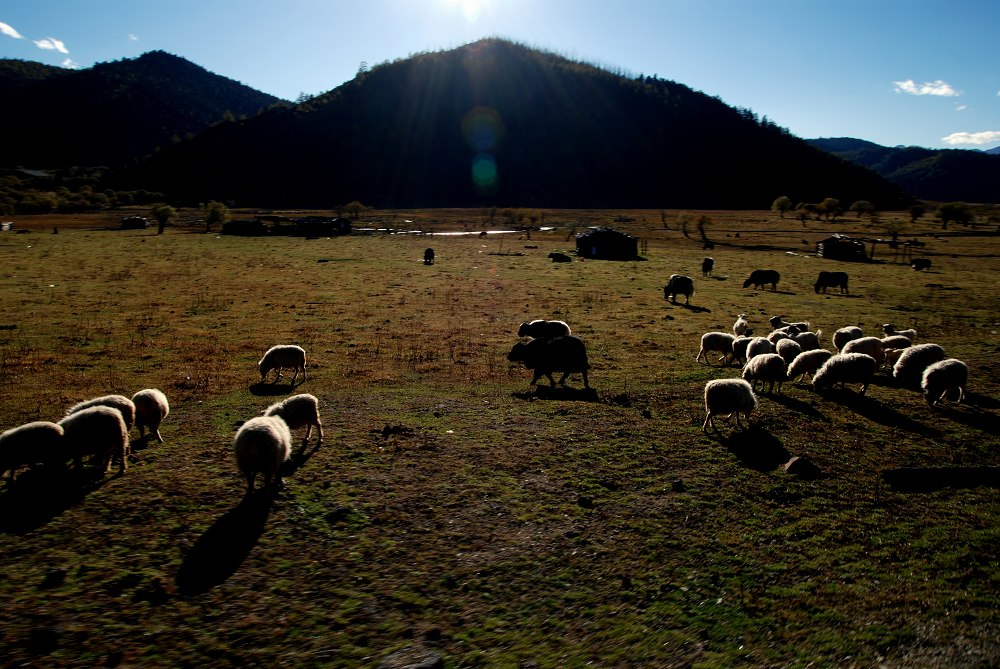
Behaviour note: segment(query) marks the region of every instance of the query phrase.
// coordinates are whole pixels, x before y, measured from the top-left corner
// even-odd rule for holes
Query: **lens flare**
[[[471,172],[473,186],[477,194],[482,195],[491,195],[496,193],[499,185],[499,177],[496,160],[492,154],[481,152],[474,157],[472,161]]]
[[[474,150],[479,152],[496,150],[502,139],[504,129],[500,116],[495,110],[487,107],[475,107],[464,116],[462,123],[462,133],[467,144]]]

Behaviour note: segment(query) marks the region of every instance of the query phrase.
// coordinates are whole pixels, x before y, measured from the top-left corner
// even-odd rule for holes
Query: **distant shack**
[[[861,262],[868,262],[869,258],[864,241],[837,233],[817,243],[816,248],[817,255],[827,259]]]
[[[599,227],[577,235],[576,240],[577,255],[583,258],[613,260],[635,260],[639,258],[638,247],[639,239],[608,227]]]

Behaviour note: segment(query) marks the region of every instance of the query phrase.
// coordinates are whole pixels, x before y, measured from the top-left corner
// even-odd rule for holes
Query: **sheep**
[[[775,348],[776,353],[784,360],[786,364],[790,364],[797,356],[803,352],[803,347],[794,340],[786,338],[777,342]]]
[[[284,420],[291,431],[304,427],[308,428],[302,443],[304,449],[307,444],[314,425],[317,430],[318,436],[316,444],[317,449],[322,442],[323,435],[318,406],[318,399],[312,394],[298,394],[273,404],[262,413],[266,416],[277,416]]]
[[[911,268],[915,271],[919,271],[931,268],[931,260],[927,258],[916,258],[911,261]]]
[[[894,326],[890,323],[883,324],[883,332],[888,336],[900,336],[905,337],[912,342],[916,335],[916,330],[911,328],[903,330],[896,330]]]
[[[822,335],[822,329],[815,332],[805,331],[798,332],[790,335],[790,338],[798,344],[799,344],[803,351],[815,350],[821,348],[820,339]]]
[[[889,349],[884,349],[885,359],[884,363],[887,369],[892,370],[905,348],[898,349],[888,348]]]
[[[707,433],[707,428],[709,424],[717,431],[714,421],[714,416],[719,415],[736,416],[736,424],[739,428],[741,412],[749,422],[751,412],[756,408],[757,402],[750,383],[742,379],[727,378],[710,380],[705,387],[705,399],[706,415],[702,431]]]
[[[65,460],[64,430],[62,426],[48,421],[34,421],[8,430],[0,434],[0,479],[8,469],[10,480],[14,481],[15,471],[22,466],[32,466],[37,463],[48,464]]]
[[[119,459],[121,463],[120,474],[124,473],[128,468],[127,456],[129,449],[128,430],[121,412],[109,406],[97,405],[74,411],[57,423],[63,428],[67,452],[73,459],[77,470],[82,470],[82,455],[95,455],[99,470],[103,473],[110,471],[113,459]]]
[[[931,343],[927,343],[909,347],[903,350],[893,368],[893,376],[900,385],[910,388],[916,388],[920,382],[925,369],[938,361],[945,359],[944,349],[939,345]]]
[[[772,343],[775,347],[779,341],[783,339],[790,339],[789,331],[779,330],[774,330],[766,336],[767,340]]]
[[[696,359],[698,362],[703,356],[707,365],[711,364],[706,354],[711,351],[724,353],[719,360],[721,362],[726,361],[729,355],[733,353],[733,345],[737,338],[728,333],[722,332],[709,332],[702,335],[700,349]]]
[[[673,274],[669,277],[668,282],[664,287],[664,299],[669,300],[676,305],[676,296],[679,294],[685,296],[685,305],[688,305],[690,296],[694,291],[693,279],[685,275]]]
[[[756,288],[763,289],[768,284],[772,284],[772,292],[776,291],[776,286],[780,278],[780,273],[775,270],[763,270],[759,269],[751,272],[750,277],[743,283],[743,289],[752,285]]]
[[[286,369],[296,370],[290,382],[293,386],[299,372],[303,372],[303,383],[306,379],[306,353],[302,347],[295,345],[276,345],[268,349],[258,364],[258,368],[261,375],[262,381],[266,381],[268,373],[272,370],[276,370],[275,384],[282,377],[281,370]]]
[[[531,337],[537,339],[549,339],[562,336],[567,336],[571,335],[571,329],[569,325],[563,321],[559,320],[552,320],[536,319],[529,322],[524,322],[520,324],[518,331],[518,337]]]
[[[121,413],[127,430],[130,431],[135,423],[136,415],[136,406],[132,400],[122,395],[115,394],[98,397],[75,404],[66,412],[66,416],[94,406],[106,406],[116,409]]]
[[[921,383],[925,398],[929,405],[933,406],[946,397],[951,390],[958,390],[958,395],[957,403],[961,403],[964,398],[964,393],[968,378],[968,366],[963,362],[954,358],[949,358],[935,363],[926,368],[923,373]]]
[[[874,337],[863,337],[849,341],[841,350],[841,354],[856,353],[862,353],[870,356],[875,359],[879,366],[884,360],[884,354],[881,339]]]
[[[780,330],[792,334],[792,331],[799,332],[809,331],[812,325],[808,322],[801,322],[789,323],[783,320],[783,314],[769,318],[769,322],[773,330]]]
[[[710,275],[713,269],[714,265],[714,258],[706,256],[702,261],[701,270],[704,278]]]
[[[144,431],[148,428],[149,432],[155,436],[159,442],[163,444],[163,439],[159,431],[159,426],[169,413],[169,404],[164,393],[158,389],[152,388],[138,391],[133,395],[132,401],[135,407],[135,424],[139,431],[140,439],[145,437]]]
[[[902,349],[910,347],[912,344],[912,340],[908,337],[896,334],[881,338],[881,341],[883,350],[892,349]]]
[[[836,287],[840,289],[840,293],[849,295],[848,284],[848,273],[840,271],[831,272],[827,271],[820,271],[817,280],[814,285],[815,292],[819,293],[821,289],[825,294],[828,287]]]
[[[732,328],[734,335],[738,336],[749,334],[750,330],[748,319],[748,314],[744,313],[740,313]]]
[[[772,353],[774,352],[774,345],[766,337],[754,337],[747,346],[746,351],[746,357],[747,361],[758,355]]]
[[[832,337],[832,342],[835,348],[840,352],[850,340],[858,339],[864,336],[863,331],[858,326],[846,326],[835,331]]]
[[[874,376],[877,365],[875,358],[863,353],[841,353],[832,356],[825,362],[813,376],[813,387],[817,390],[839,384],[843,387],[847,383],[861,383],[860,395],[865,395],[868,387]]]
[[[782,384],[787,378],[787,369],[785,360],[778,353],[768,353],[755,356],[748,360],[742,371],[742,379],[751,382],[751,386],[755,388],[757,380],[761,382],[761,391],[765,382],[769,383],[768,394],[773,393],[775,382],[778,386],[778,390],[780,394]]]
[[[246,478],[247,482],[246,496],[250,496],[254,490],[254,485],[257,474],[263,475],[265,489],[273,484],[278,486],[282,484],[280,469],[291,453],[291,434],[288,425],[279,416],[258,416],[245,421],[234,436],[234,449],[237,466]]]
[[[744,336],[737,336],[733,343],[732,349],[733,355],[733,361],[741,364],[745,364],[747,357],[747,348],[749,344],[753,339],[752,337]]]
[[[517,342],[508,354],[508,360],[512,362],[522,361],[526,368],[535,370],[531,383],[535,386],[542,375],[548,376],[552,388],[556,385],[552,373],[558,371],[564,372],[558,384],[564,384],[570,373],[579,372],[583,374],[584,388],[589,388],[588,374],[589,364],[585,344],[577,336],[568,335],[547,339],[533,339],[526,343]]]
[[[816,349],[801,352],[789,365],[787,371],[787,376],[790,381],[808,375],[812,377],[833,354],[831,351],[824,349]]]

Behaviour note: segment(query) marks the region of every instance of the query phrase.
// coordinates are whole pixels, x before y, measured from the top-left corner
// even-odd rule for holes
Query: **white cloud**
[[[129,34],[128,36],[128,40],[131,41],[137,42],[139,41],[139,37],[137,35],[133,34]]]
[[[982,145],[1000,142],[1000,131],[983,131],[974,133],[964,132],[959,132],[943,137],[941,141],[951,145],[969,144],[976,145]]]
[[[19,32],[6,23],[0,22],[0,34],[6,35],[15,39],[24,39],[23,36],[18,33]]]
[[[895,88],[895,92],[916,95],[947,96],[945,97],[959,96],[961,93],[943,80],[938,80],[931,82],[926,82],[918,85],[912,80],[905,80],[903,81],[894,81]]]
[[[39,40],[35,40],[34,42],[37,47],[44,50],[54,50],[67,55],[69,52],[62,41],[51,37],[50,37]]]
[[[71,59],[67,58],[61,63],[62,67],[75,70],[80,68],[79,64]]]
[[[963,105],[956,106],[956,111],[960,112],[968,109],[968,105]]]

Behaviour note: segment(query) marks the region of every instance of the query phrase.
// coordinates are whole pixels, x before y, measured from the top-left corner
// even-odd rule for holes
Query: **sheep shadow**
[[[831,388],[819,392],[820,396],[841,405],[859,415],[872,421],[888,427],[894,427],[929,438],[939,438],[943,435],[941,431],[927,426],[873,399],[849,389],[841,389]]]
[[[939,403],[931,409],[935,412],[947,417],[956,422],[993,435],[1000,435],[1000,417],[993,413],[981,409],[975,406],[967,406],[963,404]]]
[[[779,439],[762,427],[752,424],[742,431],[737,430],[726,436],[717,433],[720,443],[735,456],[743,466],[761,472],[769,472],[786,463],[792,456]]]
[[[301,445],[297,450],[292,453],[288,459],[282,465],[279,472],[280,476],[285,477],[294,475],[297,472],[320,450],[322,444],[317,441],[311,448],[306,444]]]
[[[968,488],[983,487],[1000,488],[1000,466],[982,466],[978,467],[904,467],[881,471],[881,478],[889,486],[902,492],[929,492],[946,488]]]
[[[526,391],[514,392],[512,395],[517,398],[528,401],[539,400],[559,400],[568,401],[599,402],[598,394],[594,388],[575,388],[564,386],[559,386],[537,385],[533,391]]]
[[[782,394],[777,394],[773,395],[764,395],[776,403],[806,416],[824,422],[830,422],[830,419],[809,402],[801,400]],[[797,386],[805,386],[812,390],[811,384],[794,384]]]
[[[303,384],[304,380],[300,380],[296,383],[290,383],[286,384],[262,381],[252,384],[249,388],[250,393],[255,396],[262,397],[269,397],[289,394]]]
[[[117,472],[109,477],[91,468],[79,472],[74,469],[41,468],[22,472],[13,482],[9,481],[0,497],[0,533],[22,535],[42,527],[65,511],[83,502],[88,494],[99,489],[108,481],[119,476]]]
[[[180,595],[191,596],[201,594],[226,581],[232,576],[244,561],[261,537],[274,501],[271,491],[262,489],[246,497],[235,507],[222,516],[198,538],[179,568],[175,581]]]

